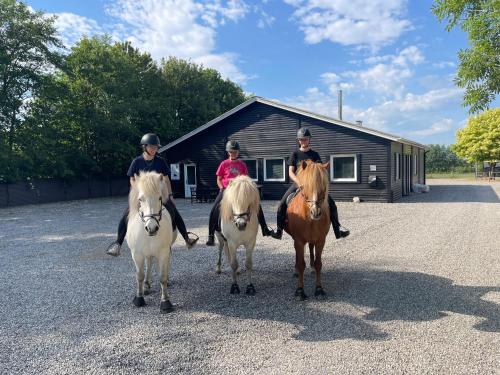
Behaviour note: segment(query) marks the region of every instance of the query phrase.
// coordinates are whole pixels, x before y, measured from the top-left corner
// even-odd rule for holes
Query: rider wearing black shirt
[[[274,238],[281,239],[286,219],[287,205],[286,201],[289,195],[293,193],[297,189],[298,181],[295,173],[300,162],[307,160],[322,163],[321,159],[318,153],[309,147],[311,135],[310,131],[306,128],[300,128],[297,133],[297,138],[301,147],[297,150],[293,152],[289,160],[289,175],[294,183],[289,188],[281,200],[278,208],[277,217],[277,229],[274,235],[272,235]],[[336,238],[346,237],[351,233],[347,229],[341,226],[338,217],[338,211],[334,201],[329,194],[328,197],[328,201],[330,212],[330,217]]]
[[[132,161],[127,173],[130,178],[131,185],[135,180],[135,175],[137,175],[142,171],[152,171],[163,174],[166,178],[167,183],[170,185],[170,169],[164,159],[155,154],[160,146],[160,142],[158,136],[152,133],[148,133],[143,136],[141,140],[141,146],[143,149],[143,153]],[[172,220],[173,229],[177,228],[184,239],[188,248],[194,246],[198,240],[198,237],[190,239],[184,222],[173,202],[171,194],[168,200],[162,204],[168,210],[171,216]],[[126,235],[128,220],[129,208],[127,207],[119,223],[117,239],[108,248],[106,252],[110,255],[116,256],[120,255],[122,245]]]

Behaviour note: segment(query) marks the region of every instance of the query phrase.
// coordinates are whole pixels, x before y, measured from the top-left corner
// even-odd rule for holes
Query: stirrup
[[[196,244],[199,239],[199,235],[198,237],[195,233],[189,232],[187,232],[187,237],[186,244],[188,249],[190,249]],[[196,238],[191,239],[189,236],[189,234],[191,234]]]

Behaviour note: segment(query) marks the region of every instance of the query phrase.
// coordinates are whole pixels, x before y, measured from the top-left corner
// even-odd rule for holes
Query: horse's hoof
[[[216,274],[221,274],[221,269],[218,265],[216,269]]]
[[[241,271],[240,267],[238,267],[236,271],[237,275],[240,275]]]
[[[295,295],[296,299],[302,301],[307,300],[308,297],[307,296],[305,293],[303,288],[297,288],[295,292]]]
[[[246,293],[247,295],[251,295],[252,296],[256,294],[256,292],[255,288],[253,284],[248,284],[250,285],[247,285],[246,289]]]
[[[293,275],[294,278],[298,278],[298,276],[299,276],[297,272],[294,272]]]
[[[232,284],[230,291],[230,294],[238,294],[240,293],[240,289],[238,285],[238,284],[234,283],[236,284]]]
[[[161,301],[160,308],[161,312],[164,313],[169,313],[173,311],[174,311],[174,307],[170,301],[168,300],[164,301]]]
[[[322,298],[324,298],[326,295],[326,293],[322,287],[316,287],[315,294],[314,292],[315,297]]]
[[[139,297],[135,296],[133,300],[133,304],[137,307],[141,307],[146,305],[146,304],[143,296]]]
[[[144,289],[144,290],[143,294],[146,295],[150,295],[151,294],[151,290],[149,289]]]

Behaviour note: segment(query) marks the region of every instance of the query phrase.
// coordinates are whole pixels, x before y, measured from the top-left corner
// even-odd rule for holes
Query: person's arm
[[[289,168],[289,176],[292,181],[298,186],[299,186],[299,181],[295,173],[295,167],[292,165],[290,165]]]
[[[169,176],[165,175],[162,177],[164,177],[165,183],[169,192],[169,196],[168,199],[174,203],[175,203],[174,201],[173,192],[170,179]]]
[[[222,178],[219,176],[217,176],[217,184],[220,190],[223,190]]]
[[[131,177],[130,178],[130,184],[131,188],[133,188],[135,183],[135,177],[133,176]]]

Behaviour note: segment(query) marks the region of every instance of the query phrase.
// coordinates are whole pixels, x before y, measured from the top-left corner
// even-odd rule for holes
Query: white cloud
[[[91,36],[95,34],[103,33],[103,31],[96,21],[73,13],[63,12],[64,13],[48,14],[50,16],[56,15],[55,26],[60,34],[63,42],[66,46],[70,46],[74,44],[84,36]]]
[[[447,132],[452,129],[453,121],[453,120],[449,118],[445,118],[434,123],[429,128],[417,130],[415,131],[411,131],[410,134],[420,136],[428,136]]]
[[[283,0],[288,4],[296,8],[293,18],[297,21],[304,34],[306,43],[314,44],[326,40],[344,45],[357,45],[370,46],[374,48],[391,42],[399,37],[403,33],[411,28],[410,20],[404,19],[407,0],[338,0],[334,1],[328,0]]]
[[[396,55],[373,56],[364,60],[366,64],[370,65],[375,64],[363,70],[351,70],[340,73],[328,72],[321,75],[323,82],[328,85],[331,92],[341,89],[357,91],[372,91],[378,94],[382,99],[393,98],[400,99],[406,90],[405,83],[407,79],[413,76],[412,66],[421,64],[425,59],[419,48],[413,45],[402,50]]]
[[[223,76],[239,83],[244,83],[250,78],[237,67],[238,56],[233,53],[215,53],[217,28],[229,21],[237,22],[249,12],[250,8],[244,0],[209,0],[205,1],[187,0],[180,1],[172,0],[115,0],[107,5],[106,12],[112,19],[111,23],[100,25],[94,20],[70,13],[59,13],[56,25],[60,31],[65,44],[72,45],[84,35],[89,36],[96,34],[108,33],[116,40],[127,40],[143,51],[147,51],[157,60],[173,56],[194,61],[218,70]]]
[[[275,18],[264,11],[262,10],[260,10],[260,17],[258,21],[257,22],[257,26],[262,29],[266,28],[267,27],[271,27],[275,20]]]
[[[450,61],[438,61],[440,62],[433,63],[432,66],[439,69],[449,68],[453,68],[457,66],[456,65],[454,62]]]
[[[447,121],[443,121],[444,108],[459,107],[463,91],[454,87],[449,87],[436,90],[432,90],[422,94],[407,93],[402,99],[389,101],[362,109],[353,107],[347,104],[348,97],[344,97],[343,114],[343,120],[354,122],[361,119],[366,127],[396,134],[412,136],[426,136],[431,135],[431,129],[436,134],[448,131],[452,128]],[[338,103],[336,94],[323,92],[317,86],[306,90],[305,94],[296,97],[286,98],[283,101],[291,105],[338,119]],[[422,127],[426,124],[434,124],[428,129]]]

